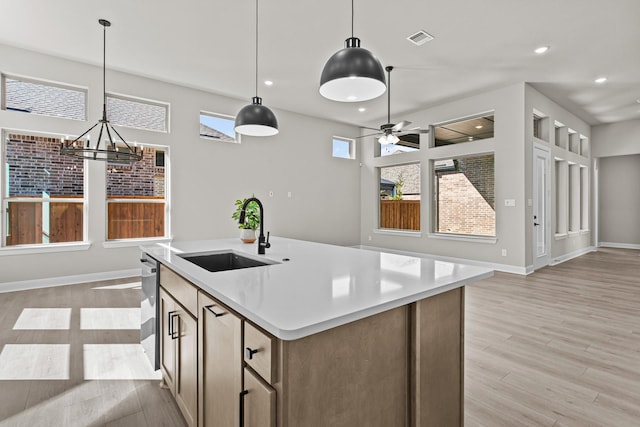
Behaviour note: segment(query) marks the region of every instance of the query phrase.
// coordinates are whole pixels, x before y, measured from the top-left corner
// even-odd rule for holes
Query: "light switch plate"
[[[514,207],[516,206],[516,202],[515,199],[505,199],[504,204],[505,206],[510,207]]]

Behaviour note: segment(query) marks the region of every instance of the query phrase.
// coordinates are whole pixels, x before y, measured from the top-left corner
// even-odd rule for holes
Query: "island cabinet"
[[[160,330],[160,363],[164,383],[171,391],[188,425],[197,426],[198,392],[197,388],[198,380],[197,342],[198,326],[196,317],[197,309],[197,288],[164,266],[160,268],[160,311],[161,315]]]
[[[351,427],[355,426],[392,427],[463,426],[464,320],[464,288],[457,288],[294,340],[283,340],[272,335],[246,317],[224,305],[201,289],[197,289],[173,272],[173,279],[179,279],[192,288],[173,290],[161,290],[164,323],[162,368],[166,383],[179,390],[181,369],[185,369],[179,346],[173,351],[169,342],[179,342],[184,335],[179,325],[183,316],[197,322],[197,362],[193,357],[193,347],[186,353],[192,368],[197,366],[197,406],[176,392],[176,399],[189,425],[225,427]],[[195,301],[194,313],[189,309]]]

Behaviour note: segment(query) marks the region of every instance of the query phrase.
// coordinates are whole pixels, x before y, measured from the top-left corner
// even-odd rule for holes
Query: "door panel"
[[[197,322],[188,312],[181,308],[178,309],[178,329],[180,337],[177,341],[177,370],[175,390],[176,401],[182,412],[189,426],[196,426],[198,402],[197,391],[197,373],[198,369],[197,350]]]
[[[161,353],[160,362],[164,380],[169,389],[175,391],[175,341],[172,337],[171,333],[176,322],[173,317],[176,311],[176,304],[172,297],[160,287],[160,313],[161,317],[160,322],[160,347]]]
[[[241,427],[275,427],[276,401],[276,391],[258,377],[250,368],[244,368],[244,385],[243,406],[244,422]]]
[[[549,152],[539,147],[534,147],[533,152],[533,213],[532,224],[533,230],[532,234],[534,265],[534,270],[549,264],[550,255],[549,242],[549,172],[549,160],[550,156]]]

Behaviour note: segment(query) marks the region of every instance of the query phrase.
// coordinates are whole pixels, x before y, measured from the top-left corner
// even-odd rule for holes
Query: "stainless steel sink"
[[[220,252],[198,253],[183,254],[179,256],[188,261],[211,272],[215,272],[255,267],[270,265],[276,263],[269,260],[260,260],[241,255],[233,251],[224,251]]]

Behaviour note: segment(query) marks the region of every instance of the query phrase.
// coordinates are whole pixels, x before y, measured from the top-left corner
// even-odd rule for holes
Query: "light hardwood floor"
[[[501,273],[467,287],[465,342],[465,423],[466,427],[483,426],[640,426],[640,250],[601,249],[557,266],[544,268],[527,277]],[[134,379],[154,375],[135,362],[125,371],[108,365],[109,357],[128,362],[141,356],[125,344],[138,344],[139,330],[130,329],[139,300],[139,289],[125,285],[136,279],[130,279],[0,294],[0,426],[184,426],[184,421],[168,391],[160,388],[157,379]],[[119,315],[109,317],[109,312],[91,309],[118,308]],[[96,343],[112,346],[95,348]]]

